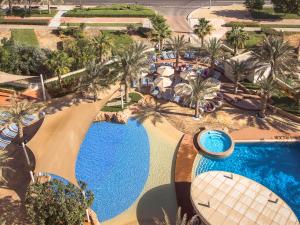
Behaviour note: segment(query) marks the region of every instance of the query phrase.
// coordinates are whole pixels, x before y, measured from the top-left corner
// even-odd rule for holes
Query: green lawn
[[[137,5],[116,4],[116,5],[107,6],[91,8],[79,9],[75,9],[71,10],[64,14],[65,17],[150,17],[154,15],[156,13],[151,9],[143,6]]]
[[[142,26],[142,24],[140,23],[83,23],[87,26],[98,27],[126,27],[130,25],[133,25],[139,27],[137,26]],[[61,26],[79,26],[82,24],[80,23],[62,23]]]
[[[49,15],[48,10],[44,10],[32,9],[32,10],[31,14],[28,14],[28,12],[24,12],[26,11],[22,8],[18,9],[13,10],[12,15],[12,16],[29,17],[53,17],[57,12],[57,10],[51,10],[51,12]],[[10,16],[9,11],[7,11],[6,15],[9,16]]]
[[[271,7],[265,7],[261,10],[252,10],[250,11],[251,15],[254,19],[300,19],[300,15],[296,14],[288,13],[278,13],[274,12],[273,8]]]
[[[110,34],[113,43],[112,44],[114,47],[114,49],[122,51],[123,50],[127,48],[133,41],[133,40],[129,35],[122,31],[105,31],[107,30],[101,32]]]
[[[245,46],[247,48],[252,48],[254,47],[264,39],[264,34],[261,32],[247,32],[249,36],[249,39],[246,41]]]
[[[139,93],[136,93],[132,92],[134,93],[129,93],[130,101],[129,103],[125,103],[124,106],[125,108],[133,104],[138,102],[142,97]],[[117,105],[115,106],[104,106],[101,111],[108,112],[117,112],[122,111],[121,105]],[[119,99],[116,99],[112,100],[112,102],[116,100],[120,100]]]
[[[246,27],[253,27],[270,28],[300,28],[300,24],[261,24],[257,22],[229,22],[224,24],[225,27],[231,27],[235,26]]]
[[[36,47],[40,46],[39,45],[36,35],[33,29],[11,29],[11,37],[14,42],[19,44],[24,45]]]

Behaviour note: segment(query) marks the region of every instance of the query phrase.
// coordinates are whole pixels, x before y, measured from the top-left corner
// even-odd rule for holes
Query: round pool
[[[95,198],[92,208],[97,214],[101,222],[111,219],[124,211],[132,205],[141,193],[145,184],[149,173],[150,153],[149,143],[147,133],[144,127],[137,120],[129,120],[127,124],[119,124],[107,122],[98,122],[93,124],[90,128],[82,144],[76,163],[76,176],[77,180],[81,180],[87,183],[89,189],[93,191]]]
[[[221,158],[227,157],[232,154],[234,147],[234,143],[232,139],[229,135],[229,134],[224,131],[218,130],[205,130],[201,132],[200,132],[197,138],[197,142],[200,149],[204,154],[210,156],[214,157]]]

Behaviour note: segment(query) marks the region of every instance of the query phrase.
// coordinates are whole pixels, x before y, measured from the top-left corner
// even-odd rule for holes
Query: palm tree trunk
[[[62,88],[62,79],[60,74],[57,75],[60,88]]]
[[[176,55],[176,64],[175,62],[176,70],[178,68],[179,60],[179,52],[177,50]]]
[[[237,53],[237,46],[234,46],[234,55],[238,54]]]
[[[19,143],[21,144],[23,141],[24,132],[23,131],[23,126],[21,121],[19,121],[18,124],[18,129],[19,133],[18,131],[19,137]]]
[[[127,81],[126,80],[124,85],[125,87],[125,100],[128,104],[129,100],[129,86]]]
[[[52,14],[51,13],[50,0],[47,1],[48,7],[48,14]]]
[[[238,80],[236,80],[234,89],[234,93],[237,94],[238,92]]]
[[[201,49],[204,45],[204,37],[199,38],[201,39]]]
[[[261,110],[259,114],[260,117],[263,118],[266,116],[266,112],[268,99],[268,95],[267,94],[263,96],[262,99],[261,106]]]
[[[163,39],[160,39],[159,42],[159,51],[161,51],[163,46]]]
[[[199,101],[196,101],[195,112],[195,118],[199,118],[199,105],[200,107]]]

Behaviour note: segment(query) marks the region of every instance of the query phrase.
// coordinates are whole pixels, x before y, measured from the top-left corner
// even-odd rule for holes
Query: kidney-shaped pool
[[[94,123],[90,128],[82,144],[76,163],[76,174],[77,180],[82,180],[88,184],[88,188],[92,190],[95,196],[95,199],[92,207],[102,222],[112,218],[121,213],[132,205],[142,191],[148,176],[149,171],[150,149],[147,133],[143,126],[135,120],[129,120],[127,124],[120,124],[105,122]]]

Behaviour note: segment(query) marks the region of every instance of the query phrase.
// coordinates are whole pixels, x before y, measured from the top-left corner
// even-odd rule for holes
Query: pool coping
[[[289,139],[250,139],[252,140],[244,139],[233,139],[235,143],[270,143],[275,142],[273,143],[278,143],[282,142],[280,143],[293,142],[300,142],[300,139],[296,138],[293,138]]]

